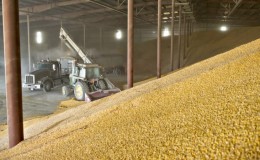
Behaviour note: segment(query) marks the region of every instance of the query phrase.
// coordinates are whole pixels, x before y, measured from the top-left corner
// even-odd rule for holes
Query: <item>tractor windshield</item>
[[[88,79],[99,78],[101,76],[101,72],[99,67],[89,67],[91,68],[86,68],[86,78]]]
[[[36,70],[45,69],[52,69],[52,64],[48,63],[38,63],[36,68],[38,69]]]

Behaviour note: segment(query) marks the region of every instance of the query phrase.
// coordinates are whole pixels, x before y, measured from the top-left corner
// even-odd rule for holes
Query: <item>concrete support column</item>
[[[83,42],[84,44],[83,43],[84,47],[84,52],[86,49],[86,25],[84,23],[83,28]]]
[[[194,23],[191,23],[191,35],[194,31]]]
[[[103,29],[101,26],[99,29],[99,46],[101,52],[103,49]]]
[[[174,19],[175,5],[175,0],[172,0],[172,11],[171,9],[172,14],[170,15],[172,15],[171,24],[171,33],[172,31],[171,38],[171,47],[170,62],[171,68],[170,68],[172,72],[174,69],[174,63],[173,65],[174,61],[173,59],[174,51],[174,21],[175,17]]]
[[[134,41],[134,30],[133,13],[133,0],[128,0],[128,5],[127,24],[127,86],[128,88],[132,88],[133,86],[133,59]]]
[[[192,19],[190,22],[189,33],[191,37],[192,31]]]
[[[30,24],[29,15],[27,15],[27,30],[28,44],[28,62],[29,68],[28,69],[30,73],[31,71],[31,54],[30,39]]]
[[[61,39],[60,41],[60,50],[62,54],[63,52],[63,43]],[[63,26],[62,21],[61,19],[60,24],[61,28]]]
[[[187,25],[188,23],[187,28],[187,48],[191,47],[190,46],[190,23],[192,22],[188,21]]]
[[[161,10],[162,6],[162,0],[158,0],[158,20],[157,24],[158,22],[157,35],[157,78],[160,78],[161,76],[161,27],[162,29],[161,24],[161,18],[162,8]]]
[[[181,28],[182,22],[181,24],[182,18],[182,7],[180,4],[179,9],[179,30],[178,45],[178,55],[179,53],[178,59],[179,57],[178,62],[178,68],[181,68],[181,30],[182,32]]]
[[[21,69],[20,48],[20,44],[19,21],[19,9],[17,0],[2,0],[3,27],[4,39],[4,51],[5,61],[6,95],[7,117],[9,144],[10,149],[16,145],[24,139],[23,130],[23,125],[22,104],[22,100],[21,77]]]
[[[186,58],[186,46],[187,36],[187,32],[186,27],[187,29],[186,24],[187,24],[186,21],[186,16],[185,13],[183,17],[184,17],[183,28],[184,33],[183,36],[183,56],[185,60]]]

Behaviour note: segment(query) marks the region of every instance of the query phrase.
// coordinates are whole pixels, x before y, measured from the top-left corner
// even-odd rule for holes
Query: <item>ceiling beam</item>
[[[241,5],[242,0],[238,0],[234,1],[235,3],[235,5],[232,9],[228,14],[227,17],[231,16],[231,15],[237,8],[238,6],[239,8],[240,3]]]
[[[56,15],[47,16],[39,17],[31,17],[30,20],[31,21],[52,20],[69,19],[71,19],[85,15],[89,14],[93,14],[106,12],[116,10],[121,12],[121,10],[123,10],[127,9],[127,5],[123,5],[125,6],[120,6],[115,8],[111,8],[110,6],[105,8],[90,10],[73,12],[71,13],[67,13]],[[55,7],[65,6],[68,5],[77,4],[85,2],[91,2],[98,5],[99,3],[92,0],[69,0],[71,1],[60,2],[56,2],[56,4],[52,3],[47,5],[39,5],[33,6],[30,8],[29,8],[32,12],[33,13],[43,11],[45,11],[49,9],[53,9]],[[134,5],[135,8],[139,7],[143,7],[157,5],[153,2],[141,2],[143,3],[138,3]],[[177,6],[182,5],[189,5],[189,3],[176,3]],[[162,4],[165,5],[171,4],[171,2],[164,1]],[[21,10],[26,10],[26,7],[19,10],[25,13],[21,15],[29,14]],[[23,19],[19,22],[24,23],[27,21],[24,19]],[[122,11],[123,14],[124,11]]]
[[[43,21],[51,21],[51,20],[55,21],[63,19],[65,20],[68,19],[78,18],[84,20],[84,22],[87,17],[82,17],[80,16],[85,16],[91,14],[100,13],[106,9],[103,8],[101,9],[99,9],[87,11],[83,11],[84,13],[84,15],[81,11],[72,13],[68,13],[60,15],[52,16],[31,16],[30,18],[30,22]],[[111,19],[113,19],[114,16],[116,18],[121,17],[125,17],[125,15],[121,14],[115,15],[111,15],[107,14],[106,16],[102,16],[101,18],[96,18],[95,16],[91,16],[91,19],[96,19],[96,21],[104,20],[108,18]],[[148,15],[151,16],[154,12],[155,11],[147,10],[145,11],[143,11],[138,14],[136,12],[136,16],[137,15],[140,17]],[[20,23],[26,23],[27,21],[26,17],[22,17],[24,18],[20,18]],[[171,9],[166,9],[162,11],[165,12],[169,12],[170,10]],[[164,17],[168,15],[162,15]]]
[[[223,19],[219,19],[213,18],[215,19],[210,19],[204,18],[206,19],[202,19],[198,22],[203,23],[210,23],[208,22],[213,23],[217,23],[222,24],[223,22],[228,23],[234,25],[249,25],[258,26],[260,23],[259,21],[251,20],[242,20],[244,21],[238,20],[226,20],[224,21]]]
[[[26,7],[19,8],[20,13],[18,14],[21,15],[25,15],[29,13],[38,13],[52,9],[59,7],[67,6],[72,5],[83,3],[86,3],[91,1],[89,0],[66,0],[68,1],[55,2],[43,4],[37,5]]]
[[[58,15],[60,17],[73,18],[84,15],[88,14],[92,14],[106,12],[113,11],[113,9],[109,8],[100,8],[102,9],[98,9],[86,11],[79,11],[71,13],[67,13]],[[153,6],[157,5],[153,2],[141,2],[143,3],[138,3],[134,5],[134,8],[143,7]],[[125,10],[127,9],[127,5],[123,5],[125,6],[120,6],[115,8],[115,9],[120,10]],[[178,3],[175,5],[188,5],[188,3]],[[162,2],[163,5],[169,5],[172,3],[166,2]],[[90,2],[95,3],[95,1],[92,1]]]
[[[33,14],[34,13],[39,13],[52,9],[59,7],[61,7],[73,5],[90,2],[95,3],[99,3],[99,2],[92,0],[66,0],[68,1],[56,2],[50,3],[37,5],[26,7],[19,8],[20,13],[18,14],[21,15],[26,15],[29,13]],[[157,5],[153,2],[141,2],[143,3],[138,3],[133,6],[135,7],[141,7],[146,6]],[[116,9],[120,10],[125,9],[127,9],[127,5],[122,6],[121,4],[121,6],[117,6]],[[107,9],[107,8],[102,10],[96,11],[99,12],[111,11],[113,9]],[[179,5],[189,5],[189,3],[176,3],[177,7]],[[166,1],[161,4],[165,5],[170,5],[171,3]],[[87,13],[89,11],[87,11],[83,13]],[[82,13],[84,12],[79,12]]]

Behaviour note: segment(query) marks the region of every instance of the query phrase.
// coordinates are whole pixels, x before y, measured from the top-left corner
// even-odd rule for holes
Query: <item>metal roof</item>
[[[95,26],[95,25],[104,26],[116,26],[120,25],[125,26],[127,22],[126,18],[127,10],[127,0],[19,0],[20,22],[24,24],[27,20],[27,16],[29,14],[30,22],[34,24],[46,24],[44,25],[58,24],[62,21],[64,23],[77,23]],[[260,0],[175,0],[176,4],[175,19],[178,20],[178,6],[181,5],[183,9],[183,13],[185,14],[187,19],[198,22],[205,23],[220,23],[224,22],[236,25],[244,25],[249,26],[256,25],[260,25]],[[156,25],[157,21],[157,0],[134,0],[134,13],[136,25]],[[162,0],[162,9],[163,23],[170,23],[171,19],[171,6],[172,0]]]
[[[240,25],[246,25],[250,26],[255,25],[260,25],[260,0],[191,0],[191,4],[192,4],[194,9],[193,13],[197,20],[201,22],[212,23],[226,22],[231,24]]]

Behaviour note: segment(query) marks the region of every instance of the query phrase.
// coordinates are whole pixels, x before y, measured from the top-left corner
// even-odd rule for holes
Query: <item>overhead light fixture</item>
[[[36,34],[36,43],[41,44],[43,40],[42,36],[42,32],[41,31],[37,31]]]
[[[163,17],[164,20],[167,20],[169,18],[167,17]]]
[[[117,32],[115,34],[115,38],[119,40],[122,39],[122,31],[121,30],[117,30]]]
[[[168,28],[166,27],[163,31],[162,35],[163,37],[167,37],[170,36],[170,32]]]
[[[222,25],[220,28],[220,31],[225,32],[229,29],[228,28],[226,25]]]
[[[165,12],[162,14],[167,15],[171,14],[169,13],[171,12]]]

